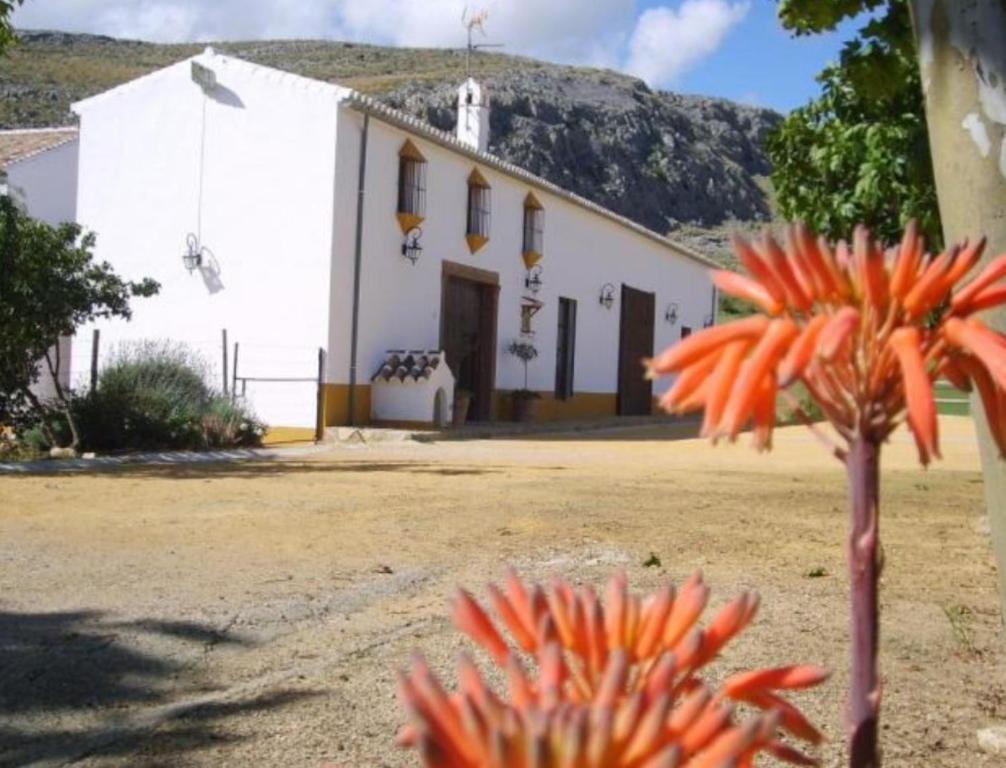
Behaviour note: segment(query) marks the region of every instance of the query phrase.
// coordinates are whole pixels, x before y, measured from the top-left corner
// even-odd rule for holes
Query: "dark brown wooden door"
[[[491,403],[495,371],[496,322],[498,286],[467,279],[454,275],[445,275],[443,288],[441,334],[441,345],[446,354],[447,362],[456,378],[457,386],[472,392],[472,403],[469,413],[470,420],[489,420],[491,416]]]
[[[652,382],[645,378],[642,360],[653,356],[655,311],[655,295],[623,285],[621,296],[621,323],[619,353],[618,402],[618,415],[643,415],[652,413]]]

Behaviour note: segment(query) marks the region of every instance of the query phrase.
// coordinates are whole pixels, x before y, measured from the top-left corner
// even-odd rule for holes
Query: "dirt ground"
[[[444,620],[446,598],[458,582],[479,591],[510,563],[535,579],[558,573],[596,583],[621,566],[640,591],[703,568],[718,606],[742,588],[758,588],[763,606],[754,626],[727,649],[717,667],[723,674],[743,667],[798,661],[822,663],[836,670],[832,681],[798,699],[830,738],[821,753],[825,766],[842,764],[842,704],[846,658],[845,494],[842,468],[800,427],[779,431],[774,454],[758,455],[745,444],[727,447],[680,439],[671,426],[618,431],[428,444],[409,443],[342,446],[311,457],[214,465],[150,466],[20,477],[0,476],[0,764],[115,766],[322,766],[415,766],[391,741],[401,718],[394,696],[395,673],[418,647],[451,679],[454,656],[465,644]],[[973,433],[967,418],[945,417],[941,423],[945,459],[926,472],[918,469],[908,435],[898,434],[884,454],[882,527],[886,564],[882,593],[884,698],[882,737],[887,766],[994,766],[1001,760],[978,751],[976,729],[1006,722],[1006,662]],[[642,567],[652,552],[662,566]]]

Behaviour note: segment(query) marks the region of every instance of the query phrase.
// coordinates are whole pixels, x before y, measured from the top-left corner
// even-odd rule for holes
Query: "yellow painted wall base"
[[[350,388],[348,384],[324,384],[324,420],[325,426],[346,426],[350,424],[349,413],[349,392]],[[369,384],[356,386],[354,411],[355,411],[355,425],[367,425],[370,421],[370,399],[371,389]]]
[[[570,398],[563,400],[557,398],[553,392],[540,392],[540,398],[534,401],[532,409],[532,420],[538,422],[611,417],[617,415],[617,395],[613,393],[576,393]],[[493,415],[495,420],[506,421],[512,419],[511,391],[497,390],[494,394]]]
[[[565,400],[557,399],[553,392],[540,392],[541,397],[533,403],[532,420],[538,422],[614,417],[617,413],[617,394],[580,392]],[[325,384],[324,389],[325,426],[345,426],[349,424],[348,411],[349,386],[344,384]],[[370,385],[358,385],[356,396],[356,424],[405,429],[433,429],[431,424],[417,422],[382,422],[372,423],[370,419]],[[506,390],[494,390],[491,412],[493,421],[508,421],[512,419],[511,391]]]
[[[315,431],[313,428],[291,427],[268,427],[265,434],[262,439],[263,446],[272,446],[286,443],[313,442],[315,439]]]

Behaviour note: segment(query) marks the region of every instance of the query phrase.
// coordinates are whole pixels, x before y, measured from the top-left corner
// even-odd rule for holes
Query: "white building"
[[[543,419],[650,412],[653,397],[638,361],[712,320],[716,297],[703,258],[632,222],[487,153],[490,103],[485,89],[471,79],[460,87],[457,136],[446,134],[351,90],[255,65],[210,51],[73,105],[80,118],[79,222],[97,234],[97,254],[129,279],[152,277],[163,285],[158,297],[135,301],[133,321],[101,323],[102,346],[130,339],[169,338],[201,345],[217,343],[223,328],[238,344],[237,385],[268,424],[313,427],[320,398],[325,425],[371,422],[370,384],[390,350],[442,350],[458,385],[474,393],[470,419],[507,418],[510,391],[524,388],[524,367],[507,349],[513,340],[531,341],[540,353],[528,366],[527,387],[541,395],[535,413]],[[434,415],[433,399],[408,422],[430,423]],[[89,362],[74,351],[74,379]],[[321,399],[317,388],[318,350],[323,350]],[[183,265],[188,240],[195,259]],[[80,329],[80,344],[90,340],[90,329]],[[232,351],[227,378],[234,382]]]
[[[78,141],[76,128],[0,130],[0,194],[10,194],[31,216],[54,226],[76,220],[77,172]],[[45,401],[55,396],[55,387],[47,367],[42,365],[38,380],[32,388],[36,395]],[[69,366],[61,366],[60,379],[64,385],[69,384]],[[69,338],[60,342],[60,354],[67,357],[70,353]]]

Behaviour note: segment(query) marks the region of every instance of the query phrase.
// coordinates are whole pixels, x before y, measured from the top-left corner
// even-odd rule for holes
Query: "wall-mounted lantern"
[[[610,310],[614,302],[614,286],[607,282],[601,289],[599,300],[600,304],[609,310]]]
[[[420,242],[422,235],[422,229],[419,227],[414,227],[405,234],[405,240],[402,245],[402,255],[414,265],[416,264],[422,253],[423,249]]]
[[[191,233],[187,235],[186,242],[187,247],[182,256],[183,265],[190,274],[203,265],[203,249],[199,246],[199,241],[196,235]]]
[[[665,321],[673,326],[673,325],[677,324],[679,318],[678,313],[679,308],[677,303],[672,302],[667,307],[665,311]]]
[[[543,269],[540,265],[537,265],[527,271],[525,278],[525,288],[535,295],[541,290],[542,282],[541,276]]]

